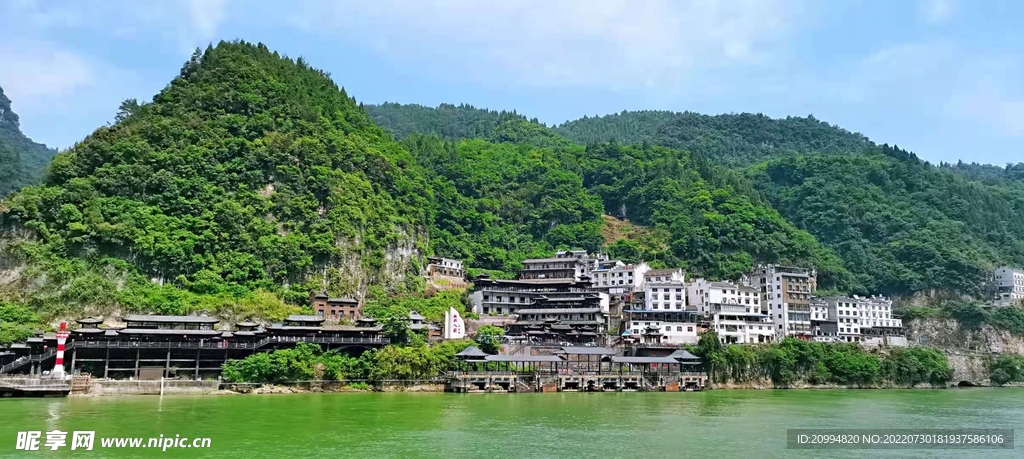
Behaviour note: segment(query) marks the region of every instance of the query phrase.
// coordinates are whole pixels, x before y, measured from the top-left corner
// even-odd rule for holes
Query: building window
[[[693,327],[692,326],[688,326],[687,329],[688,332],[692,332],[693,331]]]

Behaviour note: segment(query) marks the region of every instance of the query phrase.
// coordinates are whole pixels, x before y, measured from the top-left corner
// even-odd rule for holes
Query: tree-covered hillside
[[[752,261],[814,260],[822,271],[838,273],[832,285],[862,293],[906,294],[930,288],[978,294],[993,264],[1006,263],[1024,265],[1020,247],[1022,214],[1018,199],[1024,187],[1020,165],[1003,167],[969,164],[933,166],[900,149],[875,145],[867,138],[809,117],[777,119],[752,114],[714,116],[660,111],[637,111],[577,120],[550,128],[521,120],[511,132],[494,112],[466,106],[449,106],[444,110],[388,103],[389,118],[378,118],[383,127],[398,133],[389,120],[402,119],[401,132],[421,131],[458,137],[459,131],[444,124],[456,119],[476,119],[483,128],[472,133],[496,142],[529,143],[550,147],[576,143],[591,146],[584,155],[579,148],[559,161],[584,174],[584,187],[601,196],[607,213],[659,228],[657,240],[640,249],[624,241],[610,246],[611,252],[681,264],[712,275],[730,276]],[[690,196],[684,189],[696,183],[720,191],[719,197],[740,219],[716,228],[724,212],[710,212],[711,218],[696,218],[695,200],[680,199],[686,206],[668,206],[666,196]],[[665,171],[673,171],[673,186],[661,186]],[[792,233],[794,225],[817,237],[806,240],[807,232]],[[785,218],[773,222],[774,208]],[[781,250],[779,241],[787,241],[791,248]],[[820,250],[817,241],[825,243],[831,250]],[[667,228],[680,228],[670,237]],[[750,212],[735,211],[746,205]],[[677,164],[686,165],[680,174]]]
[[[432,196],[416,160],[373,123],[351,98],[324,73],[259,45],[223,42],[202,52],[198,50],[179,75],[149,103],[125,102],[118,122],[110,127],[101,127],[73,148],[55,157],[43,185],[26,188],[0,205],[0,221],[6,234],[26,235],[27,239],[0,244],[9,265],[12,259],[27,259],[30,269],[44,269],[45,275],[36,277],[56,284],[37,290],[38,295],[20,301],[41,301],[39,290],[61,296],[62,306],[119,306],[134,309],[189,308],[168,285],[196,294],[239,296],[264,289],[301,301],[311,288],[327,287],[333,294],[362,294],[370,284],[401,288],[402,280],[419,275],[416,255],[427,248],[424,236],[432,218]],[[138,279],[151,280],[166,287],[158,289]],[[86,283],[81,273],[99,273]]]
[[[442,104],[435,108],[412,104],[385,103],[378,105],[363,105],[364,109],[375,123],[384,127],[398,138],[404,138],[414,134],[430,134],[446,139],[481,138],[490,138],[498,125],[508,120],[526,118],[513,112],[480,109],[466,104],[455,105],[449,104]]]
[[[846,266],[869,291],[890,294],[905,294],[928,289],[936,289],[977,294],[996,264],[1007,263],[1024,267],[1024,190],[968,180],[928,164],[901,150],[884,146],[875,152],[858,155],[838,156],[820,155],[777,159],[752,169],[749,176],[781,213],[796,225],[807,230],[842,256]]]
[[[0,197],[29,184],[37,183],[44,168],[57,152],[26,137],[20,130],[19,117],[11,108],[11,101],[4,93],[0,86]]]
[[[659,147],[630,147],[612,143],[582,147],[537,124],[520,119],[509,119],[495,126],[490,139],[442,140],[434,136],[413,136],[402,141],[433,175],[438,218],[430,234],[435,250],[464,258],[473,266],[504,271],[515,271],[521,258],[558,248],[581,247],[594,251],[606,243],[601,235],[602,213],[622,216],[650,228],[652,238],[640,241],[617,241],[604,249],[629,261],[644,260],[660,265],[685,267],[695,275],[734,279],[760,262],[800,263],[816,266],[822,273],[822,282],[830,287],[851,288],[852,279],[837,257],[807,233],[792,226],[767,205],[723,180],[706,181],[702,174],[710,167],[684,153]]]

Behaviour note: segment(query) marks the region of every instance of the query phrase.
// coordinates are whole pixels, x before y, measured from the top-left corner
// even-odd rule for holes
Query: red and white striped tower
[[[57,349],[55,366],[51,374],[55,377],[64,377],[64,354],[66,341],[69,335],[66,322],[61,321],[59,330],[56,334],[57,340]]]

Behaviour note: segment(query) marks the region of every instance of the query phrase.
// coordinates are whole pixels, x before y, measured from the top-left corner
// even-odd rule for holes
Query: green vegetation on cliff
[[[32,141],[21,132],[18,115],[11,109],[11,101],[0,86],[0,198],[15,190],[30,184],[37,183],[44,168],[57,152],[43,145]]]
[[[173,285],[198,295],[232,297],[265,290],[299,302],[313,286],[341,294],[357,293],[373,283],[401,290],[400,278],[419,275],[415,260],[389,267],[389,251],[412,253],[426,249],[423,236],[431,219],[431,193],[414,158],[379,128],[327,74],[255,44],[223,42],[193,55],[176,78],[149,103],[124,102],[116,124],[102,128],[54,159],[43,185],[25,189],[3,201],[0,222],[11,233],[27,233],[27,238],[10,244],[8,251],[50,271],[38,277],[60,282],[51,272],[68,273],[68,284],[82,283],[71,273],[95,273],[112,285],[90,305],[144,308],[144,304],[129,304],[127,298],[144,298]],[[168,287],[141,286],[136,279],[153,279]],[[113,265],[125,281],[116,281],[106,270]],[[59,292],[69,286],[58,283],[48,289]],[[136,286],[140,292],[117,293]]]
[[[420,132],[446,136],[480,136],[490,141],[550,147],[571,152],[560,164],[584,175],[584,187],[601,196],[607,214],[627,217],[634,223],[660,227],[646,245],[632,240],[612,243],[608,252],[684,265],[710,275],[731,276],[751,261],[791,261],[813,264],[827,275],[823,284],[858,293],[906,294],[933,289],[986,296],[984,281],[998,264],[1024,265],[1024,184],[1021,165],[1002,167],[958,164],[934,166],[897,147],[874,144],[865,137],[809,117],[776,119],[750,114],[712,116],[660,111],[636,111],[576,120],[551,128],[525,121],[519,114],[502,114],[469,106],[420,107],[389,104],[367,108],[383,126],[404,137]],[[711,213],[700,194],[678,190],[706,187],[713,197]],[[470,121],[480,128],[465,132],[445,124],[457,120]],[[676,191],[663,184],[675,181]],[[570,147],[573,142],[590,147]]]
[[[919,384],[942,386],[949,382],[952,376],[945,354],[935,348],[919,347],[892,349],[887,355],[869,351],[857,344],[808,342],[787,337],[779,343],[764,345],[722,345],[713,330],[702,334],[693,352],[702,358],[713,382],[721,384],[732,383],[757,383],[767,379],[776,387],[790,387],[803,384],[820,385],[835,385],[859,387],[898,386],[909,387]]]
[[[905,294],[931,289],[980,294],[983,283],[991,277],[992,269],[1001,261],[1024,267],[1024,190],[988,185],[967,180],[922,162],[904,151],[884,146],[876,153],[848,156],[808,156],[775,160],[751,170],[750,178],[780,213],[796,225],[807,230],[842,256],[846,266],[868,291],[886,294]]]

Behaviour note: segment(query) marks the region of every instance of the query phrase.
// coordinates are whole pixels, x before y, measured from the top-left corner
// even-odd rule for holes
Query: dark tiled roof
[[[410,311],[409,314],[409,319],[414,320],[425,320],[425,317],[415,311]]]
[[[223,332],[219,330],[192,330],[170,329],[152,329],[126,328],[116,331],[120,334],[144,335],[148,334],[157,335],[181,335],[185,336],[189,335],[200,336],[220,336]]]
[[[358,304],[358,300],[348,297],[334,297],[327,300],[328,303],[339,303]]]
[[[600,312],[600,308],[522,308],[517,310],[517,314],[523,315],[526,314],[594,314]]]
[[[91,317],[86,318],[78,319],[76,322],[83,325],[88,324],[98,324],[102,323],[102,320],[97,318]]]
[[[103,333],[104,331],[103,329],[95,328],[78,328],[80,329],[72,330],[73,333],[86,334]]]
[[[137,315],[133,314],[124,318],[124,321],[129,322],[150,322],[173,323],[197,323],[214,324],[220,321],[217,318],[205,316],[183,316],[161,315]]]
[[[485,357],[489,355],[487,354],[475,346],[469,346],[462,351],[456,354],[456,357]]]
[[[616,353],[604,347],[569,346],[563,347],[555,354],[578,355],[613,355]]]
[[[688,351],[683,349],[675,350],[671,355],[667,356],[677,360],[700,360],[700,357],[696,356]]]
[[[236,326],[241,327],[256,327],[260,324],[258,324],[254,322],[247,321],[243,321],[243,322],[236,323]]]
[[[550,355],[488,355],[485,359],[486,361],[503,362],[531,362],[535,363],[556,362],[564,362],[564,360],[556,356]]]
[[[284,320],[290,322],[323,322],[325,319],[322,317],[314,315],[290,315]]]
[[[666,357],[636,357],[612,356],[610,358],[611,362],[616,363],[639,364],[678,364],[679,362],[673,358],[665,356]]]

